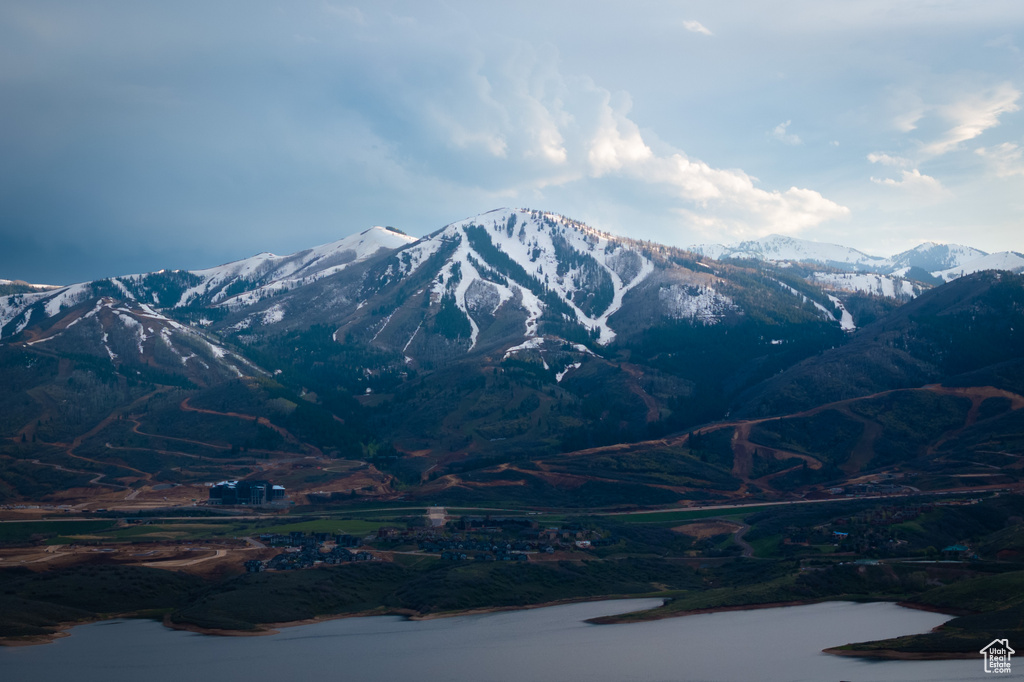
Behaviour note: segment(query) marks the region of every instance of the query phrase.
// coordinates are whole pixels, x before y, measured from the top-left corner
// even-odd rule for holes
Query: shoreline
[[[845,649],[838,647],[832,647],[821,650],[823,653],[845,657],[867,658],[871,659],[890,660],[923,661],[958,660],[981,660],[979,654],[964,652],[907,652],[890,649],[867,650]]]
[[[674,618],[725,612],[758,610],[763,609],[813,605],[825,601],[845,601],[843,600],[797,600],[793,601],[771,602],[757,604],[720,606],[656,614],[652,613],[645,617],[627,618],[630,614],[645,614],[644,610],[610,616],[603,616],[587,620],[585,622],[598,625],[629,624]]]
[[[86,625],[96,621],[85,621],[81,622],[75,622],[66,624],[62,623],[57,626],[57,630],[51,633],[18,637],[0,637],[0,646],[9,647],[24,647],[48,644],[62,638],[70,636],[70,633],[66,631],[78,625]]]
[[[359,612],[324,615],[292,621],[264,623],[250,630],[208,628],[189,623],[173,622],[168,614],[158,617],[130,613],[110,615],[94,619],[61,623],[56,626],[56,631],[52,633],[19,637],[0,637],[0,645],[13,647],[42,645],[70,635],[69,630],[77,626],[117,619],[147,619],[157,621],[169,629],[217,637],[257,637],[278,634],[284,629],[342,619],[381,616],[397,616],[412,621],[422,621],[512,611],[517,611],[588,602],[651,598],[658,597],[628,596],[602,596],[587,598],[558,600],[526,605],[483,607],[470,609],[421,614],[407,609],[375,609]]]
[[[800,606],[805,606],[839,600],[817,599],[819,600],[803,600],[746,605],[731,605],[649,615],[642,618],[626,618],[629,614],[597,617],[584,622],[600,625],[625,624],[647,622],[672,618],[717,613]],[[972,652],[909,652],[892,649],[846,649],[840,646],[823,649],[823,653],[839,656],[883,660],[931,661],[946,660],[973,660],[979,657]],[[933,606],[899,601],[880,600],[876,603],[892,603],[901,607],[952,616],[957,615]],[[632,614],[644,614],[639,611]]]
[[[163,626],[171,630],[186,631],[206,636],[225,637],[258,637],[278,634],[284,629],[342,619],[378,616],[397,616],[412,621],[422,621],[505,612],[520,611],[580,603],[629,599],[658,599],[658,597],[630,596],[604,596],[578,599],[566,599],[519,606],[499,606],[421,614],[407,610],[398,609],[392,610],[374,609],[366,611],[318,616],[294,621],[265,623],[251,630],[240,630],[208,628],[192,624],[171,621],[169,613],[160,618],[130,614],[121,614],[93,620],[61,623],[53,633],[22,637],[0,637],[0,646],[18,647],[48,644],[70,635],[69,630],[74,627],[118,618],[159,620]],[[645,610],[588,619],[582,622],[595,625],[627,624],[707,614],[812,605],[829,601],[820,599],[723,606],[649,615],[642,618],[625,618],[631,614],[645,614]],[[906,652],[889,649],[866,650],[844,649],[842,646],[823,648],[823,653],[839,656],[887,660],[966,660],[977,658],[974,654],[959,652]],[[950,615],[945,611],[930,606],[900,602],[890,602],[902,607]]]

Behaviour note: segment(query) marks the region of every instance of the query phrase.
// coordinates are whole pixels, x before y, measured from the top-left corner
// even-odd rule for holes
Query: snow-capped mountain
[[[933,274],[940,271],[963,266],[968,263],[987,256],[986,252],[966,246],[954,244],[940,244],[932,242],[927,242],[889,258],[891,268],[890,272],[916,267]]]
[[[479,327],[472,313],[492,314],[503,304],[516,297],[527,314],[526,335],[536,335],[538,321],[554,299],[559,301],[564,316],[597,333],[598,343],[606,344],[616,338],[608,319],[621,308],[624,295],[653,272],[653,264],[637,251],[626,246],[622,241],[555,214],[515,210],[499,210],[481,216],[454,223],[402,251],[394,274],[401,277],[415,271],[432,255],[448,245],[455,246],[430,289],[431,299],[439,301],[449,297],[466,316],[471,327],[470,348],[476,345]]]
[[[9,288],[15,288],[22,289],[26,291],[39,291],[59,288],[59,286],[43,284],[34,284],[19,280],[10,280],[0,278],[0,287]]]
[[[968,247],[927,244],[887,260],[844,247],[776,236],[728,247],[705,246],[686,251],[610,235],[560,215],[525,209],[499,209],[449,224],[420,240],[382,226],[291,255],[261,254],[212,268],[127,275],[47,290],[23,290],[0,297],[0,339],[73,351],[78,345],[115,364],[141,364],[234,375],[260,373],[239,349],[285,333],[317,328],[332,330],[335,343],[397,354],[408,363],[443,364],[468,355],[536,355],[545,366],[571,367],[618,340],[638,338],[648,330],[667,325],[710,327],[753,319],[789,324],[823,324],[847,331],[855,330],[862,306],[848,306],[850,291],[907,301],[934,284],[981,269],[1024,269],[1024,257],[1017,254],[982,256]],[[747,257],[775,264],[752,279],[749,267],[714,261]],[[922,268],[955,263],[932,279]]]
[[[383,249],[389,251],[415,241],[412,237],[384,227],[375,227],[361,233],[324,245],[285,256],[262,253],[243,260],[201,270],[163,270],[153,273],[129,275],[0,297],[0,338],[19,333],[31,323],[55,316],[62,311],[100,296],[146,304],[158,309],[239,309],[288,290],[303,286],[340,272],[351,265],[365,261]],[[194,320],[212,322],[211,318],[200,315]]]
[[[955,265],[945,270],[933,272],[933,276],[947,282],[967,275],[986,270],[1004,270],[1014,272],[1024,272],[1024,255],[1014,252],[1007,251],[985,255],[979,258]]]
[[[84,305],[74,307],[32,326],[24,340],[25,346],[49,352],[78,354],[85,353],[107,358],[116,366],[137,368],[134,372],[156,370],[162,373],[182,375],[200,384],[227,378],[268,374],[244,357],[223,347],[218,341],[203,331],[171,319],[155,310],[148,304],[102,296]]]
[[[308,284],[341,271],[352,264],[361,262],[382,250],[394,250],[417,240],[396,230],[378,226],[334,242],[286,256],[262,253],[247,259],[203,270],[190,271],[190,275],[200,278],[200,283],[186,289],[173,305],[178,308],[202,302],[234,308],[244,307],[274,294]],[[245,289],[240,293],[236,293],[238,289]]]
[[[83,343],[82,330],[89,330],[88,347],[98,356],[117,363],[142,361],[155,349],[187,366],[191,354],[205,362],[224,357],[221,339],[244,345],[269,336],[323,325],[335,329],[335,341],[404,354],[409,362],[449,362],[468,353],[545,352],[565,366],[577,363],[584,347],[596,349],[654,326],[678,322],[706,327],[741,318],[757,306],[768,305],[774,310],[798,309],[797,317],[852,329],[853,322],[842,314],[842,305],[819,288],[773,278],[754,296],[749,287],[730,280],[730,268],[715,269],[680,250],[619,238],[556,214],[522,209],[500,209],[453,223],[419,240],[385,228],[374,228],[336,242],[283,257],[265,253],[213,268],[121,276],[39,292],[27,292],[0,297],[0,339],[37,344]],[[250,374],[258,371],[237,361],[224,364],[226,371]],[[203,356],[195,348],[214,347]]]
[[[717,244],[692,246],[689,250],[713,259],[747,259],[779,263],[820,264],[830,269],[806,275],[807,280],[831,289],[868,294],[903,300],[915,297],[933,284],[984,270],[994,269],[1018,272],[1024,269],[1024,257],[1012,252],[992,254],[964,245],[927,242],[888,258],[867,255],[858,250],[834,244],[822,243],[777,235],[771,235],[761,239],[741,242],[730,246]]]
[[[220,438],[210,457],[244,445],[274,415],[284,430],[332,457],[372,452],[382,443],[393,443],[397,454],[372,458],[418,484],[447,462],[501,455],[506,463],[544,452],[571,451],[672,433],[741,413],[771,415],[899,387],[940,383],[944,377],[1021,357],[1017,335],[1024,276],[978,272],[945,285],[907,259],[900,275],[811,262],[814,247],[775,240],[761,255],[800,257],[788,262],[714,260],[691,251],[614,236],[557,214],[523,209],[500,209],[454,222],[418,240],[381,227],[285,257],[265,253],[214,268],[121,276],[49,290],[0,293],[0,357],[6,410],[22,410],[8,436],[33,438],[45,414],[58,419],[36,442],[64,443],[86,433],[83,447],[100,462],[123,457],[149,433],[187,439],[190,421],[181,421],[186,397],[199,408],[239,415],[262,415]],[[828,261],[869,262],[850,250],[828,247],[816,252]],[[1024,257],[982,258],[984,267],[1019,267]],[[153,415],[138,431],[114,415]],[[165,443],[153,442],[159,460],[170,452]],[[731,457],[721,470],[728,477],[733,465]],[[72,413],[56,406],[81,403]]]
[[[834,244],[816,242],[780,235],[770,235],[761,239],[745,241],[729,246],[718,244],[690,246],[689,250],[715,260],[730,259],[747,259],[778,262],[809,262],[856,271],[881,271],[888,267],[889,263],[887,259],[869,255],[855,249]]]

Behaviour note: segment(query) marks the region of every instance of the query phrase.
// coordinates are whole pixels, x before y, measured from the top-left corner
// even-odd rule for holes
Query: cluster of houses
[[[877,526],[898,524],[913,520],[932,509],[932,504],[910,504],[906,505],[890,505],[873,508],[847,518],[836,519],[832,524],[841,526],[846,525],[872,525]]]
[[[503,555],[524,552],[545,552],[550,553],[563,548],[583,548],[616,542],[615,538],[603,538],[600,532],[586,529],[578,524],[541,528],[537,522],[529,518],[519,517],[486,516],[482,517],[464,516],[448,524],[449,530],[441,528],[422,528],[406,529],[387,527],[379,529],[376,536],[378,542],[395,545],[416,544],[421,551],[443,554],[447,552],[459,555],[472,552],[494,555],[496,560],[505,560]]]
[[[278,534],[265,534],[260,536],[260,540],[272,546],[285,547],[290,548],[267,561],[251,560],[245,562],[246,572],[261,572],[265,570],[293,570],[310,568],[318,564],[333,565],[352,562],[372,561],[376,557],[366,550],[354,551],[350,549],[361,545],[359,538],[345,534],[334,535],[327,533],[305,534],[299,530],[286,535]]]
[[[306,533],[302,531],[293,531],[288,534],[273,534],[267,533],[259,535],[260,542],[273,547],[307,547],[313,545],[321,546],[332,541],[337,547],[359,547],[362,543],[361,538],[346,534],[333,534],[324,532]]]
[[[419,543],[419,548],[426,552],[435,553],[439,552],[442,560],[449,561],[464,561],[472,559],[478,561],[525,561],[529,558],[526,552],[539,550],[536,546],[527,542],[494,541],[490,539],[465,539],[439,538],[435,540],[424,540]],[[553,554],[554,547],[548,546],[541,550]]]
[[[533,520],[520,517],[463,517],[443,527],[427,527],[409,528],[383,527],[369,540],[376,549],[406,548],[417,547],[421,552],[437,555],[444,561],[518,562],[527,561],[529,554],[552,554],[559,549],[583,549],[617,542],[617,538],[603,538],[599,532],[586,529],[577,524],[542,528]],[[246,571],[308,569],[317,564],[333,564],[374,560],[374,555],[367,551],[353,551],[363,544],[363,539],[348,534],[308,533],[294,531],[288,534],[263,534],[258,537],[267,546],[288,548],[268,561],[251,560],[246,562]]]

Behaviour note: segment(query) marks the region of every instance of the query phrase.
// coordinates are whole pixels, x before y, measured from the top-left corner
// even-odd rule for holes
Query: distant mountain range
[[[992,254],[968,246],[928,242],[888,258],[868,255],[858,250],[838,245],[816,242],[778,235],[771,235],[761,239],[741,242],[730,246],[716,244],[691,246],[689,250],[716,260],[729,259],[749,259],[774,262],[815,263],[839,270],[855,272],[866,272],[905,278],[919,278],[926,273],[937,280],[946,281],[984,270],[995,269],[1019,272],[1024,269],[1024,255],[1009,251]]]
[[[158,436],[210,443],[209,459],[258,439],[369,462],[394,480],[426,485],[423,495],[525,494],[535,486],[553,500],[578,499],[557,491],[580,474],[583,460],[550,460],[560,454],[678,434],[665,458],[672,475],[629,473],[631,464],[603,464],[599,479],[637,484],[635,499],[676,499],[702,491],[790,490],[892,465],[891,455],[875,459],[871,442],[838,465],[808,443],[773,449],[729,436],[722,420],[774,418],[817,410],[833,402],[944,383],[997,388],[997,393],[971,392],[979,410],[985,396],[1008,400],[1010,417],[1021,405],[1011,396],[1024,389],[1024,306],[1024,257],[1014,253],[989,254],[967,247],[926,244],[884,260],[844,247],[775,236],[736,245],[681,249],[609,235],[557,214],[523,209],[499,209],[448,225],[419,240],[384,226],[284,257],[266,253],[213,268],[127,275],[51,289],[11,282],[0,298],[0,434],[25,445],[0,446],[0,467],[17,465],[35,486],[55,470],[35,472],[23,459],[67,464],[60,452],[89,452],[87,462],[109,462],[111,477],[124,467],[172,482],[205,479],[194,466],[168,470],[163,452],[177,452]],[[853,433],[878,414],[842,408],[834,421]],[[207,422],[223,421],[203,438],[180,430],[204,404]],[[915,395],[899,415],[908,424],[927,417],[930,397]],[[245,430],[222,415],[245,413],[281,430]],[[913,452],[935,453],[943,432],[913,427],[928,442]],[[794,467],[793,452],[812,459],[811,473],[778,475]],[[492,478],[466,478],[464,471],[496,466]],[[704,451],[687,439],[691,429],[705,429]],[[537,468],[513,473],[508,465],[532,460]],[[133,431],[113,417],[134,414]],[[896,427],[873,422],[866,434]]]

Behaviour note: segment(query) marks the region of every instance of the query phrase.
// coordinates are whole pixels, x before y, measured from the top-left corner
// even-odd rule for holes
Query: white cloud
[[[991,148],[978,148],[975,152],[989,163],[996,175],[1000,177],[1009,177],[1017,175],[1024,175],[1024,150],[1016,144],[1006,142]]]
[[[1017,112],[1020,108],[1017,102],[1022,93],[1009,83],[1004,83],[984,93],[966,97],[952,104],[939,107],[940,114],[955,125],[937,140],[924,146],[922,152],[925,157],[932,157],[942,155],[956,148],[962,143],[980,136],[985,130],[999,125],[999,119],[1003,114]]]
[[[459,120],[456,114],[435,103],[426,107],[427,112],[439,128],[443,129],[449,142],[459,149],[480,148],[493,157],[503,158],[507,156],[508,146],[507,141],[501,133],[493,129],[489,130],[483,129],[472,121]],[[486,128],[491,126],[482,126]]]
[[[802,144],[801,138],[797,135],[786,131],[793,121],[788,120],[776,126],[770,133],[771,137],[786,144],[793,145],[798,145]]]
[[[849,209],[825,198],[816,191],[794,187],[783,192],[766,190],[756,186],[753,178],[741,170],[715,169],[705,162],[690,158],[678,150],[659,156],[646,144],[636,125],[628,117],[628,101],[616,109],[605,98],[598,134],[592,137],[588,159],[593,176],[621,176],[650,185],[666,187],[670,194],[686,204],[673,209],[701,231],[715,233],[716,237],[747,238],[776,233],[795,233],[830,220],[849,216]]]
[[[902,132],[910,132],[916,129],[918,123],[925,113],[925,109],[917,109],[908,111],[894,117],[893,122],[893,126],[898,130]]]
[[[611,94],[606,91],[598,119],[598,130],[589,143],[588,161],[593,177],[600,177],[610,172],[622,169],[624,165],[633,164],[650,159],[653,155],[651,149],[645,144],[635,123],[630,120],[627,115],[632,105],[626,96],[617,108],[610,105]]]
[[[924,117],[928,109],[917,92],[909,89],[902,89],[894,92],[891,97],[890,107],[896,112],[892,119],[892,125],[895,130],[905,133],[916,129],[919,121]]]
[[[519,130],[525,138],[523,153],[524,158],[538,158],[555,165],[565,164],[568,158],[568,152],[565,146],[565,138],[560,129],[568,126],[572,118],[564,109],[560,95],[567,89],[557,67],[557,54],[541,55],[524,47],[505,62],[502,72],[503,86],[508,89],[508,101],[505,106],[506,116],[517,122]]]
[[[888,154],[879,152],[875,152],[867,154],[867,159],[872,163],[878,163],[886,166],[901,167],[905,167],[911,164],[910,160],[904,157],[896,156],[892,156]]]
[[[715,35],[707,28],[699,22],[695,20],[685,20],[683,23],[684,28],[691,32],[698,33],[709,36]]]
[[[902,170],[900,179],[885,178],[881,179],[872,177],[871,181],[877,184],[900,189],[920,195],[935,197],[949,193],[936,178],[923,174],[918,169]]]

